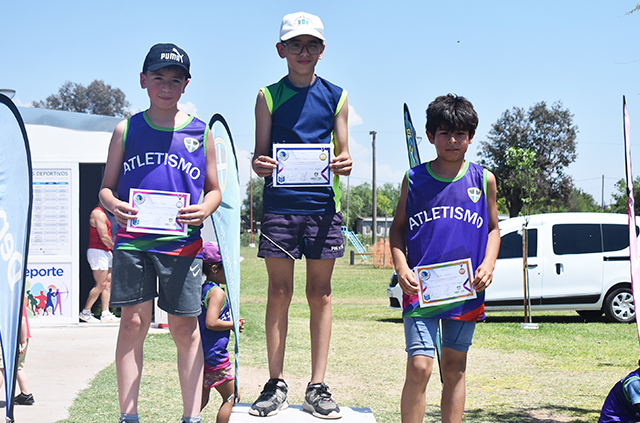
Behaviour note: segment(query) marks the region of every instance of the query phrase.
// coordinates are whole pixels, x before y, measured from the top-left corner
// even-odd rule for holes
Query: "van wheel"
[[[616,289],[606,296],[604,307],[604,312],[608,319],[614,322],[625,323],[633,322],[635,317],[635,310],[633,300],[632,289],[624,287]]]

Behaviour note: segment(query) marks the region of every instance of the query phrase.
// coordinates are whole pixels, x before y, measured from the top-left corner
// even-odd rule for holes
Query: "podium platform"
[[[376,421],[370,408],[350,407],[341,407],[342,418],[338,419],[320,419],[307,412],[300,405],[290,405],[287,409],[280,411],[277,415],[268,417],[257,417],[249,414],[250,404],[239,403],[234,405],[230,419],[230,423],[319,423],[323,422],[356,423],[375,423]]]

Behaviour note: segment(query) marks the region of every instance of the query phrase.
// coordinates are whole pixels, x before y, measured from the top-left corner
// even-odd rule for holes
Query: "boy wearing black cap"
[[[200,423],[200,404],[202,392],[203,356],[197,320],[200,310],[200,293],[202,269],[200,228],[204,220],[216,210],[222,199],[218,182],[213,138],[207,125],[198,119],[178,110],[177,104],[190,79],[190,61],[186,52],[173,44],[155,44],[147,54],[140,77],[141,87],[147,90],[150,100],[149,109],[119,123],[112,136],[100,194],[101,202],[115,217],[120,226],[115,239],[112,280],[111,307],[121,307],[121,321],[116,350],[116,363],[121,422],[138,423],[137,404],[142,370],[143,344],[151,322],[154,298],[158,296],[158,306],[168,313],[169,328],[178,352],[178,369],[184,409],[182,423]],[[174,196],[178,199],[190,198],[177,210],[176,223],[187,226],[186,234],[160,233],[152,231],[133,231],[127,228],[127,221],[136,222],[138,210],[130,204],[130,189],[140,189]]]
[[[252,166],[257,175],[265,178],[261,235],[258,256],[264,257],[269,279],[267,306],[265,322],[270,379],[249,412],[257,416],[271,416],[288,407],[287,397],[288,387],[283,378],[283,369],[288,320],[288,311],[293,291],[294,261],[305,256],[307,265],[306,291],[310,312],[311,358],[311,379],[306,390],[303,408],[318,418],[341,418],[340,409],[324,381],[328,357],[332,323],[331,280],[335,258],[343,256],[344,250],[341,226],[339,175],[348,176],[353,164],[348,149],[348,107],[346,91],[315,74],[315,67],[324,52],[324,27],[319,17],[305,12],[299,12],[284,16],[280,30],[280,40],[276,45],[279,56],[287,61],[288,74],[278,82],[260,90],[255,107],[256,125],[256,139]],[[278,186],[279,179],[274,181],[272,175],[278,163],[273,157],[273,146],[292,143],[316,146],[320,157],[328,158],[322,150],[329,151],[332,143],[335,152],[328,165],[334,176],[333,181],[327,176],[327,186],[315,186],[311,183],[296,187]]]

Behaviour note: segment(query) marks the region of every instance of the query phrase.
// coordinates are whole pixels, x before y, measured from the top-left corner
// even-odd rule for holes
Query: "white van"
[[[628,217],[620,214],[592,213],[555,213],[530,216],[527,231],[529,240],[528,249],[529,288],[532,310],[574,310],[586,317],[598,317],[604,312],[610,320],[618,322],[632,322],[635,317],[630,275]],[[500,222],[501,246],[492,282],[485,294],[486,310],[523,310],[523,279],[522,234],[524,217],[517,217]]]
[[[530,216],[527,228],[529,241],[528,248],[529,289],[532,310],[575,310],[584,317],[596,318],[605,313],[608,319],[617,322],[633,322],[635,315],[630,277],[628,216],[620,214],[592,213],[555,213]],[[522,243],[523,216],[500,221],[501,244],[499,256],[494,270],[493,281],[484,294],[486,311],[521,311],[524,306],[524,297]],[[387,291],[391,308],[400,308],[402,293],[394,273]],[[640,231],[636,225],[636,237]]]

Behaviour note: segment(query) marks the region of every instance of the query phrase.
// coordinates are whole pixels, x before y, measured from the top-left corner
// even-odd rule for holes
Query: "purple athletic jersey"
[[[208,298],[209,292],[213,289],[221,289],[220,286],[208,280],[202,287],[202,304],[201,302],[202,311],[198,318],[201,338],[203,347],[204,357],[204,365],[216,368],[226,368],[229,364],[229,357],[227,348],[230,334],[230,330],[222,331],[214,331],[206,328],[206,316],[208,308]],[[219,319],[226,321],[231,321],[231,317],[229,303],[225,294],[225,300],[219,315]]]
[[[640,421],[640,407],[632,402],[637,402],[637,399],[631,400],[626,390],[629,383],[636,381],[640,378],[640,368],[628,375],[620,381],[616,383],[609,393],[602,408],[599,421],[603,423],[620,422],[635,422]]]
[[[406,204],[407,225],[406,240],[408,265],[412,269],[419,265],[429,265],[470,258],[474,273],[484,258],[488,237],[488,225],[489,217],[486,199],[486,170],[475,164],[466,161],[464,171],[452,180],[440,178],[431,171],[429,163],[419,165],[406,172],[408,194]],[[452,319],[467,321],[478,321],[484,319],[484,292],[479,292],[476,299],[420,308],[418,295],[409,296],[403,293],[403,316]],[[473,272],[469,278],[473,281]]]
[[[129,118],[123,138],[124,159],[118,186],[118,198],[129,203],[129,188],[135,188],[186,193],[190,193],[190,204],[198,204],[202,196],[206,174],[206,140],[209,128],[204,122],[190,115],[188,122],[177,128],[164,128],[156,126],[148,119],[145,111]],[[195,257],[199,254],[202,244],[199,227],[189,226],[187,236],[171,236],[133,232],[127,232],[126,228],[120,228],[116,234],[115,248],[182,256]]]

